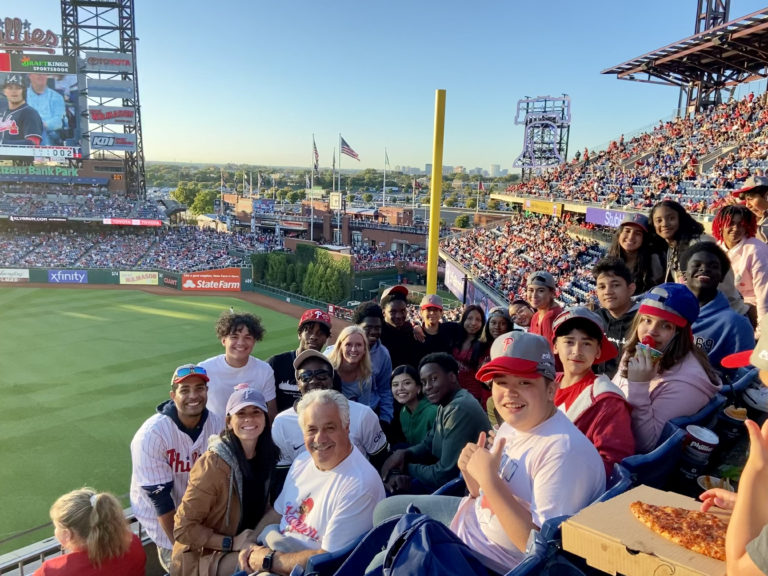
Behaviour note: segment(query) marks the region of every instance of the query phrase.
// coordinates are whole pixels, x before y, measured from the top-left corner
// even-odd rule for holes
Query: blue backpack
[[[380,531],[376,536],[377,542],[366,541],[368,536],[359,545],[336,574],[339,576],[365,573],[365,576],[445,576],[451,574],[460,574],[464,576],[487,576],[491,574],[472,551],[447,526],[421,513],[412,505],[406,514],[400,516],[386,544],[386,552],[383,563],[371,570],[365,571],[374,554],[382,549],[383,538]]]

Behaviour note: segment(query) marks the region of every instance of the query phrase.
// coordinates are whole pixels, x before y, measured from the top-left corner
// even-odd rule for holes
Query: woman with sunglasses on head
[[[261,529],[260,523],[269,503],[271,475],[279,454],[272,440],[266,399],[259,391],[245,387],[238,387],[226,403],[226,428],[219,436],[211,436],[207,450],[192,467],[188,486],[174,519],[174,542],[171,571],[174,576],[196,576],[200,574],[228,576],[237,570],[239,551],[255,541]]]
[[[54,525],[54,534],[65,554],[46,560],[33,576],[145,576],[146,555],[139,538],[132,533],[125,518],[122,505],[111,493],[98,493],[90,488],[84,488],[67,493],[57,499],[49,511]]]

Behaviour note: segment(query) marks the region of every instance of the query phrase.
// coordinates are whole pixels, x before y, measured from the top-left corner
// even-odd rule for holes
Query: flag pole
[[[382,208],[385,207],[386,203],[386,169],[388,157],[387,158],[386,146],[384,150],[385,152],[385,158],[383,174],[383,179],[382,202]]]
[[[340,132],[339,134],[339,160],[338,181],[338,192],[342,193],[341,186],[341,159],[342,155],[341,150],[341,142],[342,138]]]

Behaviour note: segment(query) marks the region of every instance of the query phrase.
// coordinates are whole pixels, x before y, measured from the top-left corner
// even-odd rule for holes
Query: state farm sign
[[[241,291],[241,274],[239,268],[226,268],[185,274],[182,275],[182,290],[189,291],[211,291],[215,290],[224,291]]]

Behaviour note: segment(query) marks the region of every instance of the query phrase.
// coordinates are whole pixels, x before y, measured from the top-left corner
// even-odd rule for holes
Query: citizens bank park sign
[[[241,291],[241,272],[239,268],[225,268],[185,274],[182,275],[182,291],[208,291],[212,290],[227,291]]]

